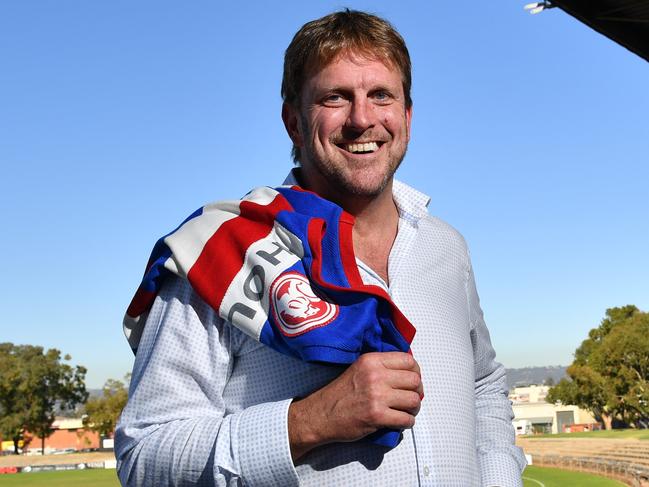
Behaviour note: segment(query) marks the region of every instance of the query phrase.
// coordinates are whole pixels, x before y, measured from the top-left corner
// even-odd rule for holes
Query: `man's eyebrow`
[[[314,98],[319,98],[328,94],[332,94],[334,93],[344,95],[351,95],[353,92],[353,90],[337,85],[317,88],[313,90]]]
[[[395,88],[387,85],[381,84],[380,84],[375,87],[369,90],[370,94],[379,91],[384,91],[392,93],[395,91]]]
[[[345,93],[350,94],[354,92],[354,88],[347,87],[340,85],[331,85],[329,86],[315,87],[314,92],[317,96],[327,93]],[[399,88],[392,86],[388,85],[384,83],[380,83],[373,86],[366,91],[369,93],[374,93],[378,91],[384,91],[393,93]]]
[[[319,92],[340,91],[352,91],[352,90],[341,85],[337,84],[333,84],[329,85],[323,85],[318,87],[313,91]]]

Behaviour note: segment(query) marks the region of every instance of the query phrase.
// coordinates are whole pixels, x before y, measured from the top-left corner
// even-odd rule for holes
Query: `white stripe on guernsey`
[[[242,201],[248,201],[262,205],[266,205],[272,202],[275,197],[279,194],[277,191],[269,187],[263,186],[261,187],[257,187],[252,190],[242,198]]]
[[[261,331],[267,319],[269,310],[269,300],[268,295],[269,287],[280,273],[297,262],[303,254],[302,242],[276,222],[272,231],[265,237],[255,242],[248,248],[242,267],[230,284],[219,309],[219,314],[223,319],[231,321],[236,327],[256,340],[260,338]]]
[[[163,266],[176,274],[186,278],[189,271],[199,257],[206,243],[220,227],[224,223],[240,215],[240,202],[247,201],[263,205],[269,205],[279,192],[267,187],[261,187],[253,190],[240,201],[223,201],[209,204],[203,207],[203,213],[185,223],[176,231],[164,239],[165,243],[169,246],[173,253],[170,257]]]

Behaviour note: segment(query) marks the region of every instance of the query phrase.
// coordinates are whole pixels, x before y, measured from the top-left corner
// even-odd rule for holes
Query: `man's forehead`
[[[393,77],[397,80],[401,81],[401,74],[395,63],[376,54],[369,52],[362,52],[347,50],[337,54],[327,62],[312,66],[308,69],[306,79],[308,84],[314,85],[325,84],[329,84],[338,80],[343,81],[351,72],[343,70],[337,70],[338,65],[347,65],[352,64],[359,67],[362,73],[363,68],[367,68],[366,73],[372,73],[373,77],[381,74],[385,78]]]
[[[314,54],[306,64],[306,70],[316,70],[321,69],[341,58],[348,58],[352,60],[365,61],[378,61],[382,62],[388,66],[398,69],[396,64],[389,54],[377,49],[359,46],[348,46],[333,52],[323,52]]]

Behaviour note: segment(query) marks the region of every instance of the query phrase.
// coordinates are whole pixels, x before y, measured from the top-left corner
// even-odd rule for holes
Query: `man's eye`
[[[338,104],[344,101],[343,97],[339,94],[329,94],[331,95],[327,95],[324,99],[324,103],[327,104]]]
[[[390,95],[388,92],[384,91],[378,91],[373,94],[373,97],[378,101],[387,101],[390,99]]]

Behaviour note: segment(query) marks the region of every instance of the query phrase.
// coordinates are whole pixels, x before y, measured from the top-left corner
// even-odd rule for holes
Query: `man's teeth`
[[[349,152],[356,153],[360,153],[373,152],[379,149],[377,142],[369,142],[367,143],[359,143],[345,144],[344,148]]]

